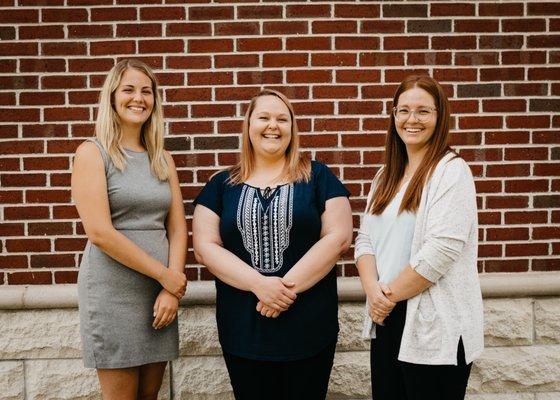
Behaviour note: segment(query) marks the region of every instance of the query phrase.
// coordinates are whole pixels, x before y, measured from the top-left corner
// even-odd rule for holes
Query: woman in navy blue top
[[[352,240],[352,219],[347,190],[325,165],[300,156],[297,129],[292,106],[284,94],[271,90],[264,90],[251,100],[244,120],[240,163],[215,175],[206,185],[195,201],[193,228],[194,249],[197,260],[216,276],[217,300],[217,322],[220,341],[236,399],[325,399],[338,333],[336,271],[333,267]]]

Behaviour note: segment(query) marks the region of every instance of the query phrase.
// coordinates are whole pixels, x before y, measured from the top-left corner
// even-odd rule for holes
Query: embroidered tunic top
[[[320,238],[321,218],[327,200],[335,197],[349,196],[349,192],[324,164],[313,161],[310,181],[290,183],[278,186],[268,198],[264,198],[259,189],[247,184],[231,184],[227,182],[229,171],[223,171],[214,176],[206,185],[194,202],[208,208],[220,216],[220,234],[224,247],[265,276],[284,276]],[[338,332],[336,271],[334,267],[325,277],[307,291],[300,293],[290,308],[275,319],[261,316],[255,309],[258,299],[253,293],[237,289],[216,278],[217,299],[216,312],[219,336],[223,351],[241,357],[258,360],[287,361],[312,357],[336,340]]]

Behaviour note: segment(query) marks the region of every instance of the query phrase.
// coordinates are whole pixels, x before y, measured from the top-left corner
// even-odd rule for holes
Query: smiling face
[[[256,158],[262,157],[267,159],[284,157],[291,140],[292,132],[292,121],[289,110],[285,103],[278,97],[271,95],[260,96],[256,101],[255,106],[249,120],[249,137]]]
[[[114,93],[114,108],[120,119],[122,125],[128,127],[140,128],[146,122],[150,116],[154,105],[154,94],[152,88],[152,82],[150,78],[142,72],[136,69],[128,68],[123,74],[120,83]]]
[[[416,119],[416,113],[411,113],[407,119],[403,121],[395,118],[395,126],[399,136],[409,150],[420,150],[428,143],[434,132],[437,121],[437,112],[433,112],[425,122],[421,122]],[[399,96],[397,108],[404,108],[410,110],[435,109],[435,100],[427,91],[418,87],[414,87],[405,91]]]

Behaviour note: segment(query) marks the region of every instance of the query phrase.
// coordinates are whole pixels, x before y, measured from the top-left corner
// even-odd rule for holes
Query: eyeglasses
[[[429,121],[432,117],[437,111],[437,109],[432,107],[422,107],[416,110],[411,110],[405,107],[393,107],[393,114],[395,118],[401,122],[404,122],[408,120],[412,114],[417,121],[423,123]]]

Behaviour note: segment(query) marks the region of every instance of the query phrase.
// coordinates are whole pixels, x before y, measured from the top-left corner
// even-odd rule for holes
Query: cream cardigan
[[[454,158],[450,152],[437,165],[432,176],[424,187],[416,219],[411,249],[410,267],[434,284],[407,302],[406,318],[398,360],[418,364],[445,365],[456,365],[459,337],[463,340],[466,362],[470,363],[482,353],[484,345],[482,300],[477,269],[477,258],[478,236],[476,196],[473,178],[468,165],[460,158]],[[355,260],[364,254],[373,254],[371,246],[362,245],[355,248]],[[372,322],[367,312],[363,335],[369,338]],[[376,182],[374,178],[369,198],[375,189]],[[360,231],[370,231],[367,226],[361,226]],[[356,240],[363,243],[364,236]]]

